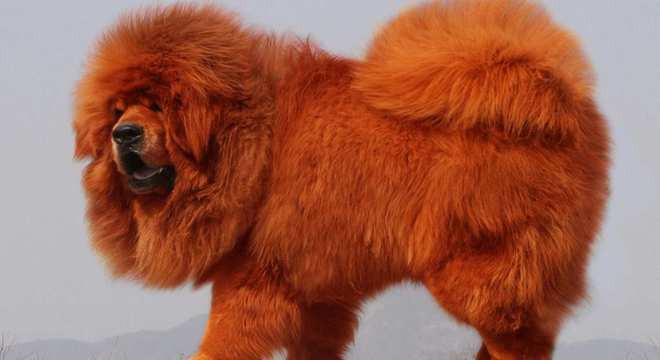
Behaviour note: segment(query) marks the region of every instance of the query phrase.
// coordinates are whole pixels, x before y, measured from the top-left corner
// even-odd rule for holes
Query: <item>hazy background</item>
[[[185,289],[174,292],[151,292],[129,283],[111,281],[88,245],[83,217],[84,203],[79,181],[82,165],[72,161],[71,94],[89,48],[99,33],[123,11],[148,1],[0,1],[0,333],[10,333],[19,341],[59,337],[94,340],[130,331],[167,328],[208,310],[208,288],[195,292]],[[660,211],[658,185],[660,178],[660,123],[657,118],[660,111],[660,0],[616,0],[546,1],[547,6],[557,20],[579,33],[598,74],[598,100],[611,125],[614,144],[613,190],[605,227],[590,266],[592,297],[568,323],[562,335],[562,341],[609,338],[643,341],[660,340]],[[218,2],[239,12],[249,24],[310,35],[326,48],[345,55],[360,56],[377,26],[413,1],[342,0],[288,1],[227,0]],[[409,289],[391,295],[429,312],[430,322],[438,311],[422,290]],[[377,312],[382,322],[406,315]],[[374,312],[377,301],[366,312]]]

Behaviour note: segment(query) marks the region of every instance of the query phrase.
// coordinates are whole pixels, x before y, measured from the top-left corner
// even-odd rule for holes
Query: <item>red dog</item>
[[[476,328],[484,340],[478,359],[549,359],[563,318],[584,293],[588,252],[600,224],[607,193],[608,137],[605,123],[592,100],[591,72],[574,37],[553,23],[540,7],[520,0],[469,1],[429,3],[403,13],[379,32],[364,60],[340,59],[301,41],[280,38],[242,27],[234,17],[212,6],[177,5],[149,10],[124,17],[99,41],[77,90],[75,111],[76,157],[92,159],[84,174],[92,241],[115,275],[133,278],[155,287],[175,287],[188,281],[213,283],[213,303],[206,333],[195,359],[260,359],[283,347],[291,359],[340,359],[353,338],[357,310],[365,300],[401,280],[423,283],[442,306],[457,319]]]

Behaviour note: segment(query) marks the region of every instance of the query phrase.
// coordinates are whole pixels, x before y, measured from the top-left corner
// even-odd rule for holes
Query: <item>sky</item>
[[[122,11],[153,2],[125,0],[113,1],[64,0],[55,2],[25,0],[0,2],[0,165],[0,331],[21,342],[42,338],[71,338],[91,341],[131,331],[169,328],[208,310],[209,289],[165,291],[146,290],[137,284],[111,279],[89,246],[84,219],[84,197],[79,183],[83,164],[74,161],[71,122],[72,90],[83,69],[84,59],[95,39]],[[558,21],[578,33],[598,75],[597,99],[612,128],[613,148],[612,191],[606,221],[589,268],[591,297],[566,324],[560,340],[568,342],[600,338],[609,338],[642,341],[660,341],[660,225],[660,119],[660,0],[547,0],[543,2]],[[417,2],[409,0],[288,0],[224,0],[217,3],[240,13],[246,23],[273,30],[309,35],[325,48],[345,56],[361,57],[374,31],[398,11]],[[409,288],[395,293],[415,303],[417,298],[432,313],[440,310],[429,303],[422,289]],[[369,306],[378,306],[378,297]]]

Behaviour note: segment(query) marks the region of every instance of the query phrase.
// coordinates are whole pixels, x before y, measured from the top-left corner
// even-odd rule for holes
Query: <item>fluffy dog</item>
[[[148,9],[122,17],[98,42],[75,94],[76,157],[92,159],[84,173],[91,241],[115,276],[128,277],[160,289],[188,283],[213,283],[213,300],[207,329],[195,359],[260,359],[283,347],[291,359],[341,359],[356,330],[356,313],[363,302],[393,284],[408,281],[424,284],[440,305],[460,321],[475,327],[484,340],[478,359],[549,359],[563,318],[585,293],[585,266],[600,223],[607,194],[608,140],[606,125],[593,100],[590,69],[574,37],[556,25],[539,6],[521,0],[435,1],[404,12],[378,32],[363,60],[335,57],[305,41],[277,36],[242,26],[235,17],[214,6],[178,5]]]

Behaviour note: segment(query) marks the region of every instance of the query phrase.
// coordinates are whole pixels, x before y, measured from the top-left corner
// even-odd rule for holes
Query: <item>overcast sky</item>
[[[72,161],[71,94],[89,47],[100,33],[120,12],[148,2],[140,1],[59,1],[1,0],[0,5],[0,189],[0,332],[13,334],[18,341],[59,337],[92,340],[130,331],[167,328],[208,310],[208,288],[195,292],[185,289],[169,292],[149,291],[131,283],[111,281],[88,245],[80,180],[82,165]],[[613,191],[604,230],[590,266],[591,301],[582,306],[561,335],[564,342],[605,337],[660,342],[660,195],[660,120],[660,0],[545,0],[555,19],[578,32],[598,74],[597,98],[610,123],[614,142]],[[311,36],[327,49],[349,56],[360,57],[375,29],[398,10],[416,2],[401,0],[298,0],[226,0],[219,3],[239,12],[248,24]],[[413,299],[425,297],[422,290],[412,290],[401,293]],[[424,301],[430,313],[437,310]]]

